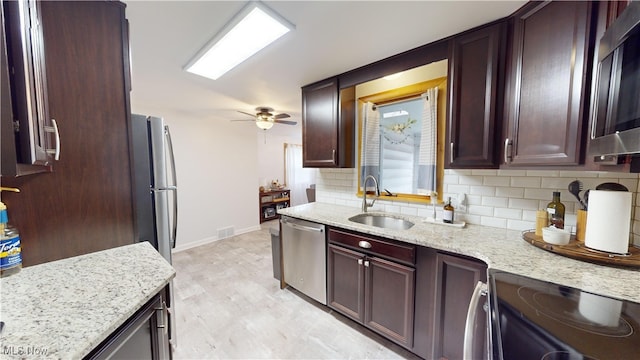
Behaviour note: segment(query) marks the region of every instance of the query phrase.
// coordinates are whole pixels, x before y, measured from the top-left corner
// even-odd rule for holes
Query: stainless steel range
[[[490,327],[492,355],[494,359],[637,359],[640,354],[640,303],[615,299],[586,292],[573,288],[529,278],[504,272],[490,271],[489,276]]]

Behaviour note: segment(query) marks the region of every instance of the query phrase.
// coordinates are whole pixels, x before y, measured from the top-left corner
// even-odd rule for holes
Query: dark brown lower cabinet
[[[486,265],[476,260],[437,252],[436,259],[436,272],[434,332],[433,336],[434,342],[432,359],[463,359],[463,345],[467,311],[472,294],[478,281],[486,282]],[[480,301],[475,322],[476,326],[474,330],[473,359],[485,359],[487,353],[486,349],[487,323],[486,313],[482,308],[486,298]]]
[[[84,358],[87,359],[143,359],[156,360],[173,359],[169,341],[167,309],[165,300],[161,294],[157,294],[105,340]]]
[[[415,268],[376,256],[371,253],[358,251],[341,246],[331,242],[328,247],[328,306],[386,337],[404,347],[411,349],[413,345],[414,319]],[[376,248],[377,243],[373,240],[369,242],[358,237],[359,243],[366,242],[374,245],[368,249]],[[331,239],[331,229],[328,235]]]

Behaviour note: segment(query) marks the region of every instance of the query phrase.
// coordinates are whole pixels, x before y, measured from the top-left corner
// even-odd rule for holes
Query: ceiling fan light
[[[257,120],[256,123],[257,127],[261,129],[266,130],[270,129],[273,125],[274,123],[270,121],[266,120]]]

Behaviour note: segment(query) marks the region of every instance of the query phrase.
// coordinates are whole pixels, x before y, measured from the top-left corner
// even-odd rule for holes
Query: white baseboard
[[[216,241],[223,240],[215,236],[202,239],[193,241],[178,243],[174,249],[172,249],[172,253],[176,253],[200,246],[212,243]],[[241,229],[235,232],[233,236],[235,236],[250,232],[256,231],[262,228],[258,225],[250,227],[243,229]]]

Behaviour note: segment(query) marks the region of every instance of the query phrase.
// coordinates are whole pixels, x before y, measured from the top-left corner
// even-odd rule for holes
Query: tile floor
[[[280,290],[278,281],[273,278],[269,228],[278,226],[277,220],[263,224],[262,230],[236,236],[174,254],[173,260],[177,275],[174,281],[177,336],[178,346],[173,356],[177,359],[417,359],[407,351],[293,290]]]

